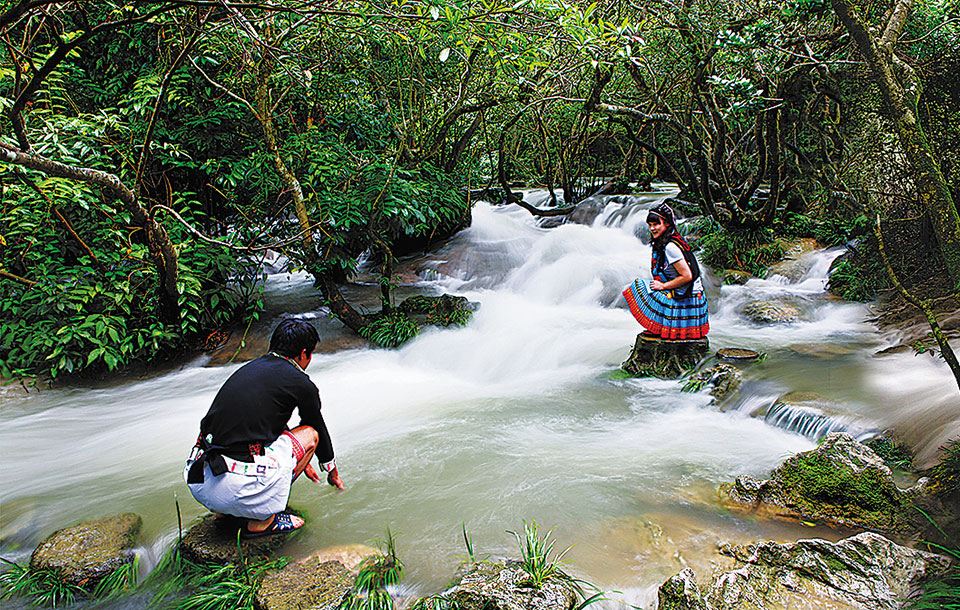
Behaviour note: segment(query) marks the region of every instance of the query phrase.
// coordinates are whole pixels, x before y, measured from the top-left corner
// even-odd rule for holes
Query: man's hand
[[[329,472],[327,476],[327,482],[331,485],[342,491],[345,487],[339,475],[337,468],[335,468]]]
[[[312,465],[308,463],[304,469],[304,473],[308,479],[316,483],[321,483],[321,479],[320,477]]]

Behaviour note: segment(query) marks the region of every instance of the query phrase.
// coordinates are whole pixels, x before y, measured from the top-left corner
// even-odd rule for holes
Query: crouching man
[[[194,498],[211,511],[246,519],[241,535],[246,538],[293,531],[304,525],[302,519],[285,511],[292,482],[302,473],[319,484],[320,476],[310,462],[315,454],[329,484],[342,490],[343,486],[336,466],[332,444],[322,416],[318,389],[304,371],[311,361],[312,352],[318,341],[317,331],[309,322],[299,319],[286,319],[277,326],[271,338],[269,352],[238,369],[222,386],[200,424],[200,436],[187,461],[184,476]],[[290,430],[287,424],[295,408],[299,411],[300,425]]]

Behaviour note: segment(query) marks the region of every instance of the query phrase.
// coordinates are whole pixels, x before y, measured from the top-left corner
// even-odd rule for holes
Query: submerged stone
[[[238,550],[238,534],[245,520],[227,516],[208,515],[186,533],[181,541],[180,546],[183,557],[195,563],[207,562],[223,564],[239,561],[240,557]],[[247,540],[239,539],[239,545],[244,557],[268,557],[277,551],[292,534],[273,534]]]
[[[132,549],[142,525],[141,517],[132,513],[123,513],[83,523],[59,530],[40,543],[31,556],[30,567],[34,570],[49,569],[58,570],[65,582],[80,586],[89,591],[93,590],[99,582],[119,568],[133,562],[135,555]]]
[[[793,284],[800,281],[806,273],[810,271],[814,264],[814,259],[806,255],[820,248],[814,238],[801,238],[794,241],[784,243],[785,253],[784,260],[769,267],[765,275],[767,279],[777,275],[784,277]]]
[[[325,561],[315,556],[303,561],[292,563],[279,570],[269,570],[265,575],[257,592],[254,605],[257,610],[300,610],[306,608],[313,610],[336,610],[354,583],[355,575],[338,561]]]
[[[707,339],[689,340],[665,340],[640,334],[629,357],[622,365],[623,370],[634,377],[657,377],[665,379],[676,379],[695,367],[709,352],[709,343]]]
[[[792,456],[775,469],[768,480],[759,480],[744,476],[738,477],[734,483],[721,485],[719,492],[722,502],[729,507],[749,510],[760,515],[823,521],[829,524],[896,532],[905,531],[909,524],[911,500],[920,492],[920,487],[902,490],[897,487],[890,470],[876,453],[847,434],[833,432],[815,449]]]
[[[482,561],[474,564],[467,569],[458,584],[440,596],[458,610],[571,610],[575,605],[578,598],[573,584],[569,580],[558,578],[545,580],[540,586],[536,586],[517,561]]]
[[[319,562],[337,561],[354,574],[358,572],[361,562],[368,557],[380,556],[384,554],[377,549],[363,544],[346,544],[325,548],[311,555],[303,561],[309,560]]]
[[[797,307],[789,303],[778,301],[753,301],[744,306],[740,313],[749,320],[759,324],[785,324],[797,322],[801,319],[801,312]]]
[[[742,285],[747,283],[753,277],[749,272],[732,269],[728,269],[723,271],[722,278],[722,283],[725,285]]]

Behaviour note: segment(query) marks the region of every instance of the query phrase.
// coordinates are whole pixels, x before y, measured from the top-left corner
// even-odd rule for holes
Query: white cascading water
[[[643,244],[645,209],[671,193],[611,201],[591,226],[570,224],[543,230],[523,209],[477,205],[472,226],[419,266],[422,291],[460,293],[481,306],[464,329],[427,330],[399,350],[356,349],[315,356],[308,372],[319,388],[347,490],[341,493],[300,480],[290,502],[308,513],[307,529],[283,552],[300,557],[325,546],[381,539],[390,526],[407,566],[409,591],[419,595],[443,589],[464,551],[460,529],[465,522],[479,554],[517,556],[516,542],[505,530],[522,531],[524,518],[554,531],[558,548],[574,545],[568,556],[573,572],[603,587],[623,591],[625,600],[650,608],[658,584],[687,565],[707,575],[717,542],[839,534],[733,516],[717,506],[716,486],[743,474],[761,477],[790,454],[811,448],[815,440],[748,415],[790,390],[815,391],[844,411],[832,423],[872,429],[916,419],[888,406],[898,374],[913,379],[912,395],[931,393],[931,410],[957,403],[943,398],[945,366],[918,357],[872,358],[887,343],[868,322],[866,307],[829,299],[823,289],[828,266],[839,251],[817,252],[809,272],[796,284],[779,277],[712,289],[711,347],[747,347],[769,354],[765,361],[746,367],[746,383],[732,407],[719,410],[705,393],[682,393],[677,381],[619,379],[613,374],[627,355],[640,328],[621,303],[620,292],[637,275],[649,277],[650,247]],[[129,510],[144,516],[144,546],[175,539],[177,497],[186,523],[204,513],[189,495],[179,470],[214,393],[239,364],[207,369],[202,360],[160,377],[96,389],[56,389],[28,395],[10,387],[2,391],[0,417],[0,555],[19,560],[52,530],[86,519]],[[307,311],[315,301],[308,277],[282,274],[270,279],[269,296],[279,310],[315,316],[323,328],[336,326],[319,311]],[[800,323],[760,327],[740,317],[739,309],[750,300],[787,298],[804,312]],[[930,413],[922,441],[944,442],[960,419]],[[809,345],[832,345],[831,358],[810,355]]]

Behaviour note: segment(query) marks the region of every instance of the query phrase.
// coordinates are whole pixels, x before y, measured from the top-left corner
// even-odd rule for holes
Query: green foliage
[[[698,242],[703,262],[712,268],[742,270],[756,276],[762,276],[768,266],[782,259],[785,251],[782,243],[776,240],[771,229],[725,229],[713,221],[700,221],[699,228],[701,232]]]
[[[553,579],[571,582],[573,578],[562,569],[563,556],[569,551],[570,547],[551,557],[555,542],[551,539],[552,529],[542,534],[535,520],[529,523],[524,519],[524,527],[523,536],[516,532],[510,531],[515,537],[520,547],[521,559],[521,567],[529,576],[528,581],[529,585],[538,589],[546,582]]]
[[[853,218],[842,218],[831,215],[820,218],[813,216],[788,212],[781,218],[774,222],[773,228],[778,235],[800,237],[811,237],[816,238],[818,242],[830,246],[843,246],[851,240],[870,234],[870,222],[863,213]]]
[[[912,470],[912,464],[913,456],[909,447],[904,443],[898,439],[881,436],[866,440],[864,444],[872,449],[891,469],[903,471],[908,471]]]
[[[340,604],[340,610],[394,610],[394,601],[390,594],[386,591],[386,587],[397,584],[403,578],[404,572],[403,565],[396,552],[395,538],[388,528],[386,539],[377,542],[382,554],[367,557],[362,561],[354,585]]]
[[[931,475],[938,494],[945,495],[960,492],[960,438],[956,438],[951,440],[941,447],[943,453],[939,462],[931,471]]]
[[[420,327],[404,313],[395,311],[381,317],[369,324],[361,330],[361,335],[380,346],[393,348],[401,345],[421,332]]]
[[[904,607],[907,610],[960,610],[960,542],[951,539],[947,546],[929,542],[924,542],[930,551],[945,555],[951,560],[951,564],[945,572],[933,576],[927,579],[918,590],[911,595]],[[917,509],[948,541],[949,538],[940,526],[925,512],[919,508]]]
[[[47,568],[36,569],[11,562],[1,558],[7,569],[0,575],[0,600],[16,597],[28,599],[35,606],[59,607],[68,606],[80,600],[89,599],[101,600],[116,597],[130,591],[136,586],[139,567],[139,558],[135,556],[133,561],[120,566],[97,583],[93,591],[89,591],[78,585],[66,581],[59,569]]]

